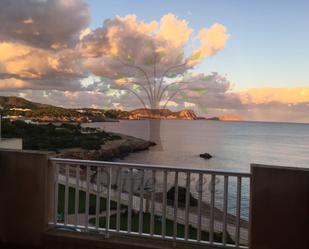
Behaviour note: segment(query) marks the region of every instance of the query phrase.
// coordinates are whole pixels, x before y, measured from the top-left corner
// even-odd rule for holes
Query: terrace
[[[47,154],[27,151],[0,150],[0,188],[2,204],[0,206],[1,221],[0,226],[0,245],[17,248],[243,248],[260,249],[265,248],[278,249],[290,248],[297,249],[308,248],[309,242],[307,231],[309,216],[309,169],[278,167],[252,164],[250,173],[175,167],[62,159],[51,157]]]

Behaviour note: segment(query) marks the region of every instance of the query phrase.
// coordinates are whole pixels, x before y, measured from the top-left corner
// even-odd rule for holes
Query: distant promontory
[[[128,119],[135,119],[133,120],[140,119],[149,119],[147,118],[154,119],[178,119],[191,120],[195,120],[198,118],[193,110],[183,110],[175,112],[172,111],[168,109],[135,109],[137,110],[130,111],[129,113]]]
[[[222,116],[218,116],[209,118],[206,119],[208,120],[223,121],[242,121],[242,118],[240,116],[230,115],[226,115]]]

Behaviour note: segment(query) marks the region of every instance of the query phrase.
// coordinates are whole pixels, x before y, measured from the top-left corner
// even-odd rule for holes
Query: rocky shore
[[[127,156],[131,153],[146,150],[148,150],[151,146],[155,146],[155,143],[138,138],[121,134],[112,133],[115,135],[119,136],[120,139],[108,141],[101,145],[102,146],[98,149],[91,150],[79,148],[73,148],[60,150],[56,157],[75,159],[92,160],[109,161],[118,158],[122,159]]]

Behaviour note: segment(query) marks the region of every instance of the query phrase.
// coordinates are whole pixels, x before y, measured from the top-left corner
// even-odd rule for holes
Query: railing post
[[[53,206],[53,219],[54,227],[57,223],[58,219],[58,186],[59,186],[58,179],[59,172],[58,165],[53,163],[51,163],[54,169],[52,172],[53,172],[53,185],[52,183],[53,188],[53,192],[52,196],[54,201]]]
[[[156,183],[156,171],[154,170],[152,170],[152,177],[153,181],[152,179],[153,188],[151,192],[151,209],[150,226],[150,235],[153,235],[154,233],[154,223],[155,207],[155,199]]]
[[[144,211],[143,213],[144,205],[143,206],[144,202],[144,174],[145,174],[144,170],[141,170],[141,175],[140,192],[140,205],[139,209],[140,207],[139,214],[139,226],[138,230],[139,234],[142,234],[143,232],[143,215]]]
[[[96,199],[96,219],[95,217],[96,229],[98,229],[99,228],[100,218],[99,219],[100,209],[101,192],[101,170],[98,166],[97,170],[96,181]]]
[[[224,176],[224,189],[223,212],[223,235],[222,242],[225,247],[227,240],[227,221],[228,203],[228,192],[229,178],[228,176]]]
[[[130,168],[129,179],[130,179],[129,184],[129,195],[128,206],[128,210],[127,231],[129,233],[131,233],[132,223],[131,225],[132,219],[132,214],[133,192],[133,174],[133,168]]]
[[[117,187],[117,205],[116,222],[116,231],[118,232],[120,231],[121,217],[121,197],[123,185],[122,178],[122,168],[120,168],[118,172]]]
[[[163,197],[162,204],[162,229],[161,227],[162,233],[162,237],[165,238],[166,234],[166,217],[167,199],[167,173],[168,173],[165,169],[163,173],[164,174],[163,179],[163,194],[162,199]]]
[[[174,195],[174,218],[173,231],[173,235],[174,241],[176,241],[177,233],[177,221],[178,215],[177,217],[178,211],[178,193],[179,189],[178,184],[179,172],[177,171],[176,170],[175,175],[174,190],[175,188]]]
[[[108,173],[107,191],[107,198],[106,215],[106,238],[109,238],[110,220],[110,210],[111,194],[111,186],[112,170],[110,166],[108,169]]]
[[[89,223],[89,206],[90,196],[89,198],[90,192],[89,194],[90,190],[90,172],[89,167],[91,166],[86,166],[86,188],[85,209],[86,216],[85,221],[85,228],[88,229]]]
[[[198,221],[197,222],[197,241],[200,242],[201,240],[201,227],[202,219],[201,215],[202,201],[202,196],[203,188],[202,190],[203,175],[204,174],[200,173],[198,179],[198,212],[197,217]]]
[[[79,224],[79,216],[78,218],[79,212],[79,192],[80,176],[80,168],[78,164],[76,167],[75,175],[76,173],[75,178],[76,178],[75,185],[75,211],[74,209],[75,213],[75,222],[76,228]]]
[[[241,177],[237,177],[237,195],[236,212],[236,229],[235,236],[236,246],[238,249],[240,242],[240,225],[241,207],[241,193],[242,179]]]
[[[189,236],[189,217],[190,195],[190,173],[187,173],[186,176],[186,189],[185,206],[185,240],[188,240]]]
[[[211,196],[210,205],[210,217],[209,228],[210,226],[209,233],[209,240],[210,244],[213,244],[214,240],[214,222],[215,218],[214,214],[215,200],[215,183],[216,175],[212,174],[211,177],[211,181],[210,192]]]
[[[65,165],[65,187],[64,204],[64,225],[67,225],[68,223],[69,206],[69,165]]]

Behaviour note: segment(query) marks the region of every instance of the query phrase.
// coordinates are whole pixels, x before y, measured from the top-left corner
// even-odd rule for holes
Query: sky
[[[187,84],[181,85],[182,95],[178,94],[169,101],[167,107],[174,110],[192,108],[201,116],[237,115],[246,120],[295,122],[309,122],[309,81],[308,77],[309,57],[308,41],[309,35],[309,1],[267,0],[219,0],[215,1],[201,0],[117,0],[110,1],[92,0],[0,0],[0,95],[11,95],[23,97],[33,101],[68,107],[85,107],[133,109],[141,106],[138,99],[123,93],[124,81],[135,79],[137,74],[123,65],[123,57],[135,65],[145,64],[143,68],[150,79],[153,66],[149,66],[149,56],[153,54],[153,46],[162,57],[156,72],[161,73],[170,66],[175,66],[180,54],[184,55],[182,59],[186,66],[173,70],[178,76],[190,72],[186,77]],[[117,87],[117,91],[112,91],[111,86]],[[176,81],[183,82],[179,77]]]
[[[256,1],[238,0],[231,1],[225,0],[212,1],[206,0],[149,0],[145,1],[139,0],[106,1],[94,0],[89,0],[92,16],[91,27],[95,28],[102,25],[102,20],[113,17],[117,15],[124,16],[128,14],[136,14],[139,19],[147,21],[158,20],[166,13],[173,13],[180,18],[187,20],[192,28],[196,30],[216,22],[221,23],[226,26],[231,37],[227,44],[226,49],[216,56],[205,60],[197,70],[201,72],[210,72],[214,71],[227,74],[230,80],[235,83],[235,89],[245,89],[257,87],[274,87],[309,86],[308,76],[309,58],[308,42],[309,38],[309,19],[308,15],[309,1],[303,0],[294,1],[286,0],[260,0]]]

